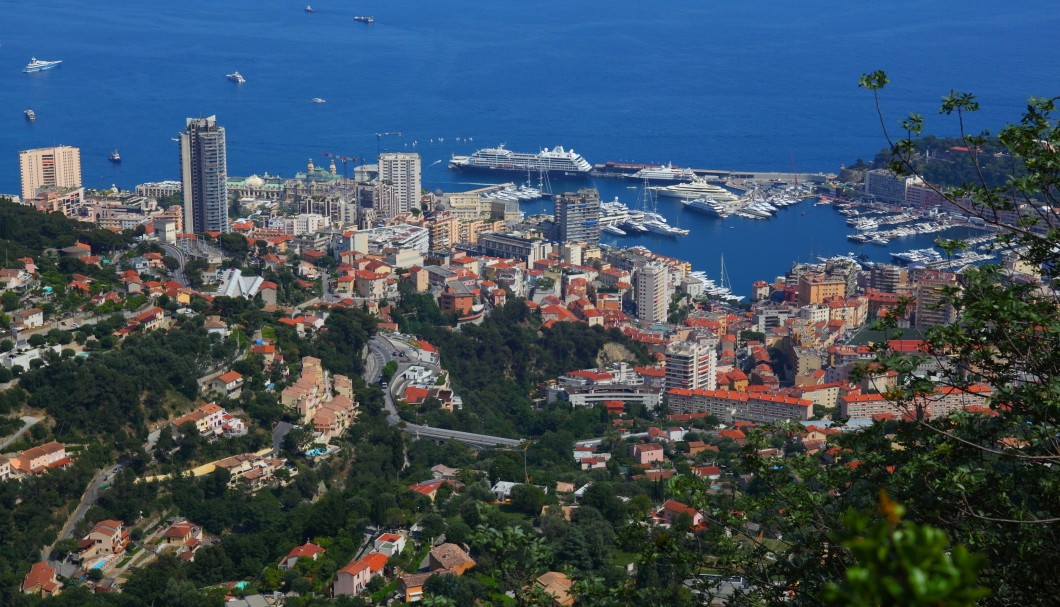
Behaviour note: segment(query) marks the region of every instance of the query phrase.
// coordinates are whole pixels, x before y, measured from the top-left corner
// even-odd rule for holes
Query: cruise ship
[[[674,184],[669,186],[651,188],[660,196],[687,199],[710,197],[718,201],[725,202],[735,201],[739,198],[722,187],[709,183],[704,179],[698,178],[690,182]]]
[[[591,165],[580,155],[571,150],[567,150],[560,146],[555,147],[551,150],[544,149],[535,154],[515,152],[506,149],[502,145],[495,148],[481,149],[469,156],[453,156],[448,167],[453,170],[498,173],[513,173],[525,176],[528,172],[536,172],[559,176],[584,178],[589,176]]]
[[[640,179],[652,181],[690,181],[696,179],[696,175],[690,168],[678,168],[669,163],[667,165],[656,167],[646,167],[636,172],[632,177],[636,179]]]
[[[62,60],[55,60],[51,61],[45,60],[40,60],[34,57],[25,67],[23,71],[27,73],[37,72],[49,70],[58,67],[62,62]]]

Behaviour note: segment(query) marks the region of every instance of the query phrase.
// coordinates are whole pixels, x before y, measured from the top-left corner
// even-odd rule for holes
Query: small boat
[[[35,112],[31,109],[27,109],[23,112],[27,120],[31,121],[35,121],[36,120],[36,116]]]
[[[314,103],[321,104],[326,103],[326,100],[322,98],[316,97],[315,97],[310,101]]]
[[[30,62],[24,68],[24,73],[30,73],[44,71],[58,67],[62,62],[62,60],[55,60],[51,61],[47,60],[40,60],[35,57],[32,57]]]
[[[354,20],[362,23],[371,24],[375,22],[374,17],[370,16],[354,16]]]
[[[311,13],[315,12],[315,9],[310,5],[306,5],[305,10],[306,13]]]
[[[118,150],[114,149],[109,156],[109,161],[116,163],[121,163],[121,157]]]
[[[614,225],[606,225],[601,228],[602,232],[618,236],[626,236],[628,233]]]
[[[238,84],[242,84],[246,82],[245,78],[237,71],[226,75],[226,78]]]

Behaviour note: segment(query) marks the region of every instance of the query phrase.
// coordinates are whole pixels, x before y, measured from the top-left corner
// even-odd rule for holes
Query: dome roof
[[[247,187],[254,188],[261,188],[264,184],[264,180],[256,175],[252,175],[252,176],[246,179],[246,183]]]

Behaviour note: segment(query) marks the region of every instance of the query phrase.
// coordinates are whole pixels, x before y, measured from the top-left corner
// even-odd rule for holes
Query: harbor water
[[[1053,96],[1060,77],[1060,45],[1041,44],[1060,29],[1060,14],[1030,0],[942,2],[849,3],[837,0],[706,3],[699,0],[676,0],[661,8],[627,0],[603,4],[549,0],[534,3],[424,2],[413,0],[367,0],[354,6],[338,0],[314,2],[315,13],[305,13],[303,4],[274,1],[150,3],[0,0],[0,192],[19,192],[18,150],[66,143],[81,148],[85,186],[101,187],[180,178],[176,137],[186,117],[215,115],[227,131],[229,174],[291,174],[328,153],[370,159],[380,150],[417,151],[423,158],[425,188],[455,190],[475,180],[446,171],[448,157],[501,143],[523,152],[563,144],[594,162],[627,161],[738,170],[831,171],[860,157],[871,157],[884,143],[870,94],[855,87],[861,72],[885,68],[893,81],[884,94],[890,126],[907,111],[924,112],[934,133],[954,134],[955,122],[936,115],[939,97],[953,88],[977,92],[985,109],[971,120],[973,129],[994,128],[1017,117],[1029,95]],[[886,257],[886,248],[849,243],[843,219],[830,208],[802,204],[782,209],[772,220],[714,219],[679,210],[678,202],[662,200],[658,211],[693,234],[677,241],[650,235],[616,239],[686,259],[714,276],[723,251],[736,293],[746,293],[749,280],[773,277],[794,260],[863,249],[871,257]],[[618,181],[600,180],[601,197],[633,203],[637,194]],[[31,57],[64,61],[57,69],[31,74],[21,73]],[[894,240],[887,248],[927,247],[933,236]],[[224,76],[237,70],[247,79],[239,85]],[[107,161],[114,148],[121,151],[121,164]],[[355,15],[373,15],[371,25],[352,20]],[[27,107],[36,111],[35,122],[24,118]]]

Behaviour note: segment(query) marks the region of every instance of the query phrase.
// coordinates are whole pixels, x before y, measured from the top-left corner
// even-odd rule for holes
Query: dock
[[[797,183],[825,183],[835,178],[836,174],[815,173],[742,171],[722,169],[711,169],[688,167],[695,175],[712,181],[721,182],[739,189],[747,189],[751,183],[759,183],[766,182],[792,184]],[[609,161],[605,163],[594,165],[590,175],[603,178],[632,179],[635,173],[646,168],[656,168],[658,165]]]

